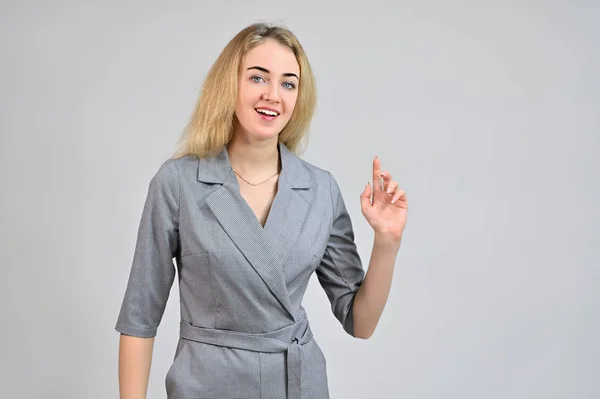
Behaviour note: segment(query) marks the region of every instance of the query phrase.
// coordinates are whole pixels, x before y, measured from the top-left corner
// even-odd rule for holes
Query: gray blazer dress
[[[141,218],[129,279],[115,329],[124,334],[139,337],[152,337],[156,335],[174,279],[178,277],[180,308],[180,334],[173,361],[165,380],[167,397],[172,399],[229,398],[267,398],[320,399],[329,398],[325,358],[311,331],[301,300],[314,271],[330,302],[333,313],[349,335],[354,336],[352,311],[355,295],[365,276],[355,243],[352,225],[337,183],[331,174],[299,158],[280,142],[279,149],[282,168],[276,193],[264,229],[240,193],[225,147],[218,156],[202,159],[192,155],[165,161],[151,180]]]

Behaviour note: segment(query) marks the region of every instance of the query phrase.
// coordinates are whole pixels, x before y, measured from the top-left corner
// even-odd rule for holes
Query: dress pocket
[[[203,253],[187,255],[182,257],[180,260],[181,274],[181,278],[191,279],[198,280],[202,281],[209,277],[209,252],[203,252]]]
[[[186,340],[180,338],[178,342],[174,359],[166,375],[165,382],[166,389],[169,399],[181,397],[181,385],[178,381],[182,378],[184,378],[189,369],[189,360],[186,367],[186,363],[184,350],[186,349]]]
[[[184,339],[180,339],[181,350],[175,359],[167,375],[166,380],[167,395],[169,399],[208,398],[220,398],[255,399],[260,397],[260,369],[257,353],[233,348],[217,346]]]
[[[315,339],[313,339],[304,346],[304,356],[302,380],[303,393],[309,398],[329,398],[327,368],[327,363],[324,354]]]

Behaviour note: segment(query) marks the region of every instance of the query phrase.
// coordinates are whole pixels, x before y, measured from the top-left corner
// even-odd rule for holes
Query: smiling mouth
[[[255,110],[259,115],[271,118],[274,118],[280,115],[278,112],[268,110],[257,108],[255,108]]]

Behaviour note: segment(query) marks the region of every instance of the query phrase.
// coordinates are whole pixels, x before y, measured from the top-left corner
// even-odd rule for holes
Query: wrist
[[[388,233],[375,232],[374,242],[376,247],[383,247],[396,249],[400,249],[402,236],[398,237]]]

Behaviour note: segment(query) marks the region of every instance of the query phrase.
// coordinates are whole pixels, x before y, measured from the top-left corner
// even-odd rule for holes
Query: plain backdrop
[[[99,1],[2,1],[0,5],[0,175],[1,199],[0,246],[1,261],[0,396],[9,398],[118,398],[118,334],[114,329],[129,274],[139,220],[150,179],[171,152],[190,115],[206,72],[227,42],[248,23],[263,21],[284,24],[297,35],[308,54],[318,82],[318,103],[305,160],[332,172],[339,182],[355,228],[356,242],[367,269],[374,233],[360,212],[359,196],[370,177],[375,154],[409,195],[410,211],[389,300],[375,334],[366,342],[346,335],[331,312],[327,299],[314,275],[304,301],[313,331],[327,358],[331,398],[591,399],[600,397],[600,160],[600,3],[596,1],[341,1]],[[176,282],[155,343],[148,399],[165,398],[164,378],[172,361],[178,335],[179,307]]]

